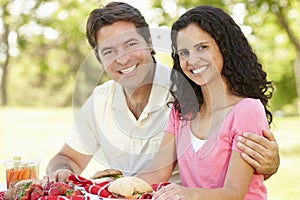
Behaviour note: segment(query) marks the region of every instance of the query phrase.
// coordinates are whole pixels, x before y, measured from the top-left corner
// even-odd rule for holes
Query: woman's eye
[[[207,46],[201,45],[200,44],[197,48],[197,51],[201,51],[205,49]]]
[[[179,51],[179,56],[181,56],[185,57],[189,55],[189,51],[187,50],[183,50]]]

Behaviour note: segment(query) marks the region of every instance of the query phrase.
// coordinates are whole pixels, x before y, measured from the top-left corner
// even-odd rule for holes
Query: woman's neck
[[[228,86],[222,81],[218,83],[213,85],[209,85],[201,86],[201,88],[203,95],[203,104],[200,111],[201,111],[208,114],[215,111],[220,110],[224,110],[229,107],[231,107],[241,100],[241,97],[238,96],[233,94],[229,91]]]
[[[227,87],[211,87],[209,88],[205,86],[201,86],[202,91],[203,95],[203,102],[204,102],[201,106],[199,111],[196,115],[196,117],[192,120],[191,125],[191,130],[195,136],[201,139],[207,139],[211,134],[215,132],[218,127],[222,124],[226,116],[231,109],[237,102],[241,100],[241,97],[234,95],[229,91]]]

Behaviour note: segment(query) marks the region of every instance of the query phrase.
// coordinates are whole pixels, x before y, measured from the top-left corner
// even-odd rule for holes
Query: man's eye
[[[130,47],[132,47],[138,44],[137,42],[129,42],[127,45]]]
[[[104,56],[108,56],[112,54],[113,52],[113,50],[107,50],[103,52],[102,55]]]
[[[180,51],[179,52],[179,56],[186,57],[189,55],[189,51],[187,50],[182,50]]]

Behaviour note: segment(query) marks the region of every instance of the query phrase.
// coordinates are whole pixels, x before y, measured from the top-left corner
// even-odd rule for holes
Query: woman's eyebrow
[[[201,42],[194,45],[193,47],[195,48],[202,45],[207,44],[209,44],[209,42],[208,42],[204,41],[206,42]]]

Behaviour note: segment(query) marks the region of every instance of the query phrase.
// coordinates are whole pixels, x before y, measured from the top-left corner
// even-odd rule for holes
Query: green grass
[[[11,160],[14,155],[20,155],[24,159],[40,159],[40,175],[45,174],[45,167],[50,158],[61,148],[67,135],[70,130],[72,123],[72,114],[71,109],[60,109],[34,108],[30,109],[26,108],[0,108],[0,160]],[[2,183],[5,179],[4,173],[4,168],[1,164],[0,169],[0,180]]]
[[[10,107],[6,108],[0,108],[0,161],[10,159],[15,155],[20,155],[25,159],[40,159],[40,178],[44,177],[46,166],[50,159],[60,148],[63,144],[67,135],[72,128],[73,118],[73,112],[71,108],[19,108]],[[272,130],[278,142],[280,148],[281,164],[278,172],[265,182],[268,190],[268,200],[294,200],[299,198],[300,194],[300,161],[299,157],[300,153],[300,131],[299,127],[300,117],[287,117],[285,118],[275,118]],[[89,177],[102,166],[93,161],[82,175],[85,177]],[[0,182],[5,182],[5,172],[4,167],[0,164]]]
[[[296,117],[275,118],[274,123],[275,126],[272,129],[275,135],[277,141],[279,145],[281,161],[280,166],[278,172],[274,175],[269,180],[265,181],[268,191],[270,200],[294,200],[299,198],[300,194],[300,161],[299,157],[300,153],[300,130],[299,126],[300,118],[299,116]]]

